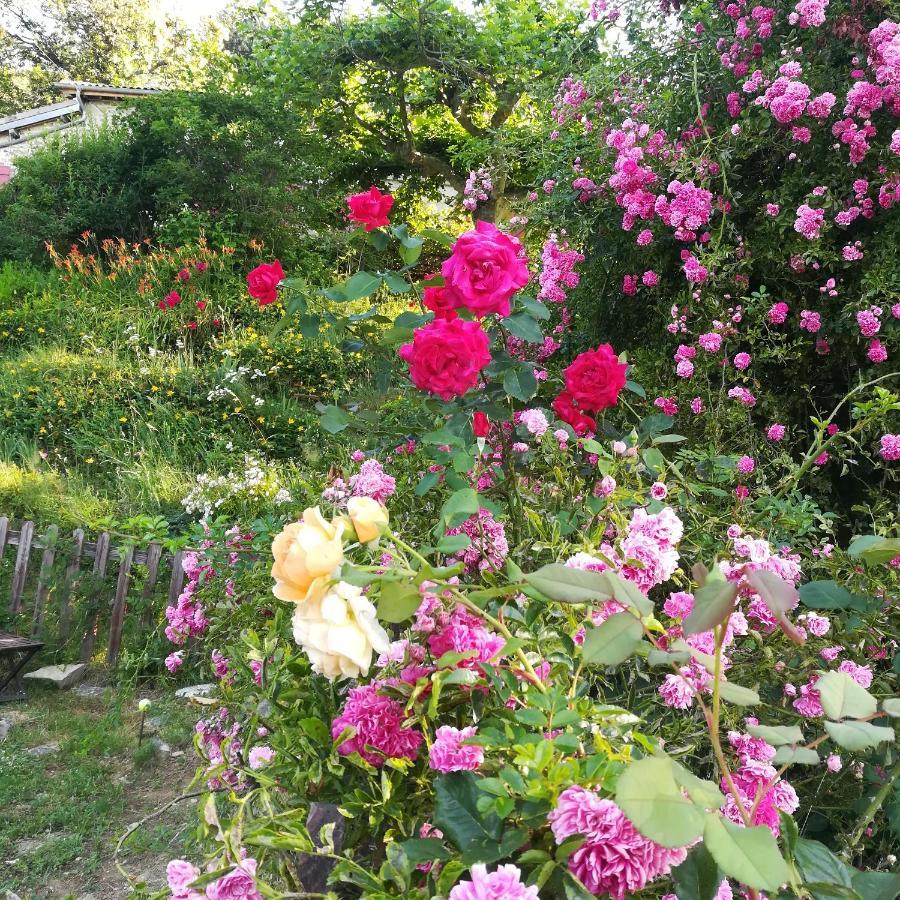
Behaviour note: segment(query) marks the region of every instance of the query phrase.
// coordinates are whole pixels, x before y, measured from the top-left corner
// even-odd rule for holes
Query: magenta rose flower
[[[510,299],[514,293],[525,286],[529,277],[526,260],[522,254],[522,245],[517,239],[502,232],[493,224],[479,220],[475,229],[461,235],[453,245],[451,257],[443,263],[442,270],[447,288],[453,295],[456,307],[464,307],[479,318],[493,313],[504,317],[510,314]]]
[[[372,186],[368,191],[347,197],[347,202],[349,209],[348,217],[350,221],[365,225],[366,232],[389,224],[388,215],[394,203],[394,197],[389,194],[382,194],[376,186]]]
[[[169,861],[166,868],[167,883],[172,895],[172,900],[203,900],[203,896],[200,892],[192,890],[189,885],[201,876],[200,870],[195,866],[184,860],[177,859]]]
[[[237,867],[206,887],[206,895],[209,900],[263,900],[262,894],[257,890],[255,882],[256,860],[252,858],[248,858],[241,861]]]
[[[564,371],[566,390],[581,409],[595,412],[616,405],[619,393],[625,384],[627,366],[619,362],[616,353],[608,343],[591,350],[580,353]]]
[[[477,384],[480,371],[490,363],[489,338],[478,322],[460,320],[437,319],[415,331],[412,343],[403,345],[398,353],[410,366],[410,377],[414,385],[421,390],[439,396],[446,401],[464,394]]]
[[[277,286],[285,277],[280,261],[276,259],[271,263],[263,263],[248,273],[247,280],[249,295],[257,299],[260,307],[273,303],[277,298]]]
[[[444,286],[427,286],[423,292],[423,305],[434,312],[436,318],[442,318],[453,319],[457,318],[454,294]],[[431,274],[425,281],[435,278]]]

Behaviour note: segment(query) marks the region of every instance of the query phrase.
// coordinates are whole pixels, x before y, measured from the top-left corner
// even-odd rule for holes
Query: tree
[[[527,138],[538,115],[532,102],[535,92],[555,87],[576,61],[595,47],[591,35],[579,29],[585,11],[556,0],[491,0],[466,13],[447,0],[388,0],[366,16],[346,15],[340,3],[301,6],[298,21],[267,27],[240,43],[248,57],[240,68],[240,81],[245,90],[266,92],[275,103],[300,109],[312,118],[323,139],[353,147],[369,160],[371,169],[463,191],[468,170],[485,165],[492,181],[491,199],[478,212],[484,219],[505,213],[506,199],[529,184]]]
[[[149,0],[32,0],[5,4],[0,12],[0,112],[6,114],[29,106],[56,100],[51,83],[65,78],[117,85],[170,87],[186,84],[198,68],[196,62],[201,43],[179,20],[169,17],[161,20],[154,12]]]

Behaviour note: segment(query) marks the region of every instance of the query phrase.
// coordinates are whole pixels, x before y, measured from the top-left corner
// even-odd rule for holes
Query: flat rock
[[[27,750],[27,754],[38,757],[41,757],[53,754],[59,752],[60,746],[58,742],[49,742],[49,743],[30,748]]]
[[[184,687],[176,690],[175,695],[176,697],[188,699],[195,697],[210,697],[213,693],[216,687],[214,683],[201,684]]]
[[[61,689],[67,688],[82,680],[87,672],[87,664],[83,663],[67,664],[46,666],[25,674],[23,678],[55,685]]]
[[[73,694],[86,698],[101,697],[104,693],[106,689],[104,686],[100,685],[78,684],[73,690]]]
[[[12,727],[12,722],[7,719],[0,719],[0,742],[4,741],[7,737]]]

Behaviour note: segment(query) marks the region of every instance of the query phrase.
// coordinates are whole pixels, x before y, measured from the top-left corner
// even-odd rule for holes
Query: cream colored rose
[[[364,544],[378,539],[388,524],[389,520],[388,510],[374,499],[364,496],[350,497],[347,503],[348,516],[359,541]]]
[[[375,607],[362,593],[361,588],[340,581],[331,585],[323,595],[298,604],[293,616],[293,633],[295,641],[307,654],[314,670],[333,680],[339,677],[357,677],[368,673],[373,654],[387,652],[390,638],[377,620]]]
[[[273,594],[279,599],[298,603],[304,601],[313,593],[323,593],[329,577],[335,577],[344,558],[343,553],[342,535],[345,527],[342,522],[329,523],[322,517],[319,507],[305,509],[301,521],[289,524],[272,541],[273,564],[271,574],[274,579]]]

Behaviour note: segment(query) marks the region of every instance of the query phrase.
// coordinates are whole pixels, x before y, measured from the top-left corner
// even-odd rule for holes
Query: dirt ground
[[[165,866],[170,859],[186,854],[197,819],[197,798],[187,798],[154,817],[152,813],[190,790],[197,763],[191,743],[192,726],[200,711],[178,699],[144,691],[124,700],[108,688],[87,686],[79,692],[29,688],[27,702],[0,705],[0,765],[0,898],[8,899],[10,892],[23,900],[112,900],[152,892],[165,886]],[[136,699],[151,696],[153,705],[145,717],[145,737],[138,745],[140,718]],[[131,835],[116,857],[115,844],[131,825],[147,818],[143,825]],[[118,869],[117,863],[127,872],[131,885]]]

